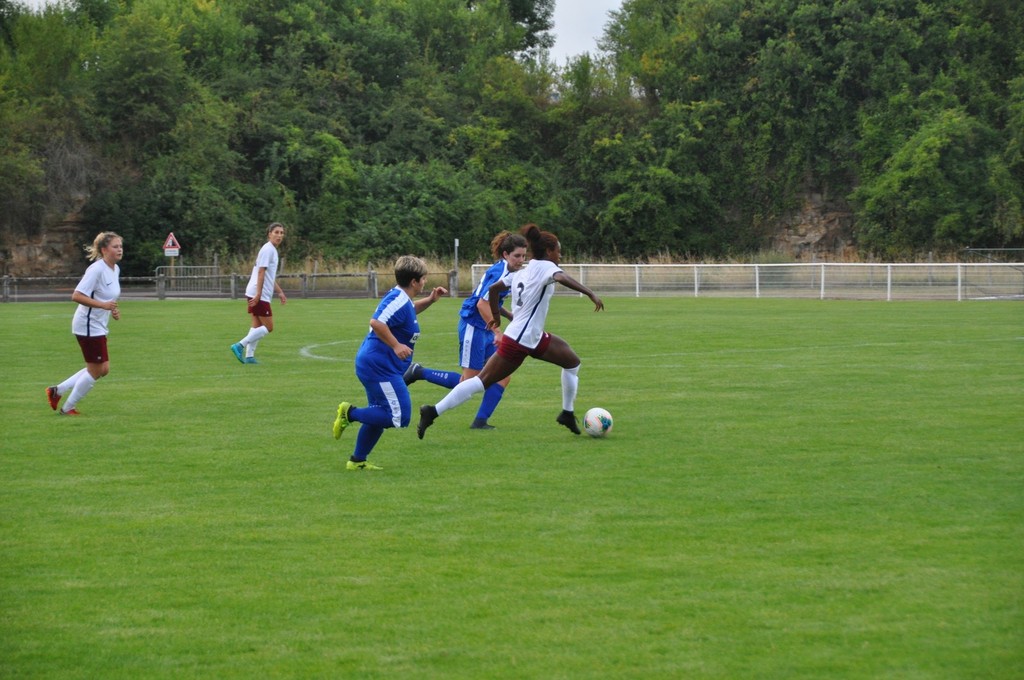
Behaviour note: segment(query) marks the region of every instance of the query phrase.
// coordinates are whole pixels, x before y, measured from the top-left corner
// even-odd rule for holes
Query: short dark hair
[[[426,263],[421,258],[411,255],[405,255],[398,258],[395,263],[394,272],[396,281],[400,287],[407,287],[415,280],[419,279],[427,275],[428,271]]]

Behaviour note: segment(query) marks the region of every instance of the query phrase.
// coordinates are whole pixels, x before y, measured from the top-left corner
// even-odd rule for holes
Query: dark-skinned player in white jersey
[[[541,230],[534,224],[528,224],[519,229],[530,245],[532,259],[528,265],[505,280],[500,280],[491,286],[489,298],[492,309],[491,328],[500,329],[499,301],[502,290],[511,289],[511,310],[513,318],[503,335],[497,351],[489,358],[480,374],[458,384],[438,404],[421,406],[417,435],[422,439],[426,430],[441,415],[515,372],[529,356],[561,367],[562,409],[555,421],[577,435],[581,433],[573,410],[578,388],[579,357],[565,340],[543,330],[556,282],[585,295],[594,303],[596,312],[604,309],[604,303],[591,289],[569,276],[560,268],[561,246],[555,234]]]

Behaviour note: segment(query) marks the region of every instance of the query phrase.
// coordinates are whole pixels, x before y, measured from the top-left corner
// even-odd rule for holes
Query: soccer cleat
[[[333,424],[332,432],[335,439],[339,439],[343,432],[350,422],[348,416],[351,405],[347,402],[341,402],[338,407],[337,412],[337,416]]]
[[[255,357],[246,357],[243,362],[245,364],[259,364]]]
[[[240,362],[244,364],[245,360],[243,354],[243,347],[241,343],[236,343],[230,346],[231,351],[237,359]]]
[[[495,429],[495,426],[489,424],[486,418],[475,418],[471,425],[469,429],[491,430]]]
[[[578,426],[574,413],[571,411],[563,410],[556,419],[557,423],[566,427],[572,432],[577,435],[582,434]]]
[[[57,411],[58,415],[65,416],[79,416],[82,414],[74,408],[67,411],[61,409]]]
[[[52,410],[57,410],[61,397],[56,386],[46,387],[46,395],[50,406]]]
[[[439,414],[437,412],[435,407],[431,405],[425,405],[420,408],[420,419],[417,426],[417,434],[419,439],[423,439],[426,429],[431,426]]]
[[[346,469],[350,471],[367,470],[383,470],[383,468],[370,463],[367,460],[359,461],[348,460],[347,462]]]
[[[423,378],[422,377],[423,368],[421,364],[414,362],[413,361],[403,374],[403,379],[406,385],[409,385]]]

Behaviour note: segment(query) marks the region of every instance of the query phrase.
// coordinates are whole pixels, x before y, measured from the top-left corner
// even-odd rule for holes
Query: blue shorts
[[[365,412],[361,422],[368,423],[386,428],[401,428],[408,427],[411,421],[412,407],[410,392],[401,375],[385,377],[357,371],[357,375],[364,387],[366,393],[369,411]]]
[[[487,360],[496,350],[493,331],[482,329],[467,323],[464,319],[460,319],[458,330],[459,338],[459,363],[460,367],[478,371],[482,370]]]

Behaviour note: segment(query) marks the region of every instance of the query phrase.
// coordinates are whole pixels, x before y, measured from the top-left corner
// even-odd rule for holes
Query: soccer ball
[[[612,430],[613,422],[611,414],[603,408],[596,407],[588,410],[585,415],[583,421],[585,431],[591,436],[596,438],[605,436]]]

